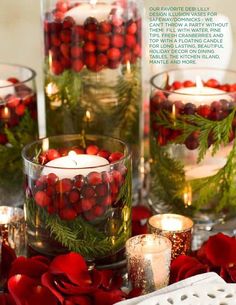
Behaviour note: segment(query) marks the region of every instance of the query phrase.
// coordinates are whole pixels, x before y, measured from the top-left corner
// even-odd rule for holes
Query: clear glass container
[[[107,265],[116,263],[123,260],[125,242],[131,234],[131,164],[130,153],[126,145],[122,142],[113,138],[93,135],[66,135],[46,138],[30,144],[24,148],[23,153],[25,174],[27,185],[25,207],[28,232],[28,244],[36,252],[52,256],[70,251],[81,253],[89,261],[94,262],[98,265]]]
[[[23,181],[22,167],[21,150],[26,144],[36,139],[38,134],[37,117],[37,107],[36,94],[35,73],[32,69],[22,66],[7,64],[0,64],[0,161],[0,205],[19,205],[23,204],[23,193],[22,189]]]
[[[151,81],[152,91],[150,102],[150,126],[151,130],[150,141],[151,160],[150,187],[150,202],[155,210],[161,212],[170,212],[189,215],[194,218],[196,223],[208,229],[214,224],[224,219],[234,216],[236,212],[234,200],[236,193],[235,182],[236,174],[235,170],[236,154],[235,140],[236,82],[236,72],[218,69],[197,68],[193,69],[182,69],[163,72],[153,77]]]
[[[140,113],[142,97],[141,82],[141,53],[142,45],[141,41],[142,25],[141,14],[142,10],[141,1],[127,0],[121,1],[105,0],[101,1],[91,0],[84,1],[68,0],[42,0],[42,7],[44,31],[44,84],[46,104],[47,135],[66,134],[86,132],[92,134],[109,135],[123,140],[131,146],[134,162],[134,172],[137,184],[137,179],[140,155]]]

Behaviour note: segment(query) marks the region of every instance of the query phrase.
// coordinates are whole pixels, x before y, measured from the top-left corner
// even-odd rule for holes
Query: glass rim
[[[93,137],[97,137],[101,138],[114,140],[118,142],[124,146],[124,156],[120,159],[114,162],[108,164],[85,167],[80,168],[68,167],[65,168],[61,167],[43,165],[34,161],[30,160],[26,155],[26,151],[31,147],[36,144],[42,142],[46,139],[56,139],[72,137],[71,138],[77,137],[82,135],[78,134],[66,134],[64,135],[60,135],[45,137],[27,144],[22,150],[21,157],[22,155],[23,160],[25,160],[32,165],[39,166],[50,169],[61,169],[66,170],[64,171],[71,170],[78,171],[78,169],[91,169],[102,168],[106,168],[109,166],[113,166],[131,157],[131,151],[129,145],[128,145],[123,141],[114,137],[102,135],[91,134],[87,134],[87,136]]]
[[[184,215],[170,213],[166,213],[164,214],[160,214],[151,216],[148,220],[148,226],[151,228],[152,232],[158,231],[156,232],[160,234],[163,233],[183,233],[192,230],[194,225],[194,221],[191,218]],[[159,227],[156,227],[150,223],[150,219],[151,220],[155,218],[160,218],[160,220],[162,216],[172,216],[180,218],[180,217],[188,221],[190,225],[189,224],[188,228],[183,229],[179,230],[166,230]]]
[[[19,64],[6,63],[0,62],[0,69],[1,67],[1,66],[16,67],[22,69],[24,69],[30,72],[31,74],[31,76],[24,80],[19,80],[19,83],[12,83],[11,85],[3,86],[0,85],[0,89],[5,88],[14,87],[20,85],[18,84],[23,84],[28,82],[34,79],[37,75],[36,71],[30,67]],[[15,77],[14,75],[11,77]]]
[[[210,94],[194,93],[195,94],[187,93],[181,93],[179,92],[161,88],[161,87],[156,85],[154,80],[161,76],[170,73],[184,71],[189,71],[193,70],[197,71],[204,70],[214,71],[223,72],[234,73],[236,76],[236,70],[227,69],[210,67],[190,67],[188,68],[179,68],[167,70],[161,71],[163,72],[158,73],[151,77],[150,82],[151,86],[152,86],[156,89],[168,94],[172,94],[191,97],[191,96],[196,97],[194,96],[205,97],[224,96],[236,93],[236,90],[231,92],[214,93]],[[235,84],[236,82],[236,77],[235,79]],[[213,88],[216,89],[218,88]]]
[[[136,238],[138,241],[144,238],[145,239],[149,238],[147,237],[152,237],[158,241],[157,239],[162,240],[166,242],[166,246],[161,250],[157,251],[154,252],[160,253],[164,252],[170,247],[172,250],[172,244],[171,240],[167,237],[160,234],[146,233],[148,234],[143,234],[134,236],[128,239],[125,244],[126,252],[126,253],[129,252],[128,249],[128,247],[131,247],[132,243]],[[140,245],[140,241],[138,244]],[[135,246],[135,244],[132,245]]]

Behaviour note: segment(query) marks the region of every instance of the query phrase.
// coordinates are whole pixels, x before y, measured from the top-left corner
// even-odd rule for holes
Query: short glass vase
[[[26,146],[23,151],[24,167],[27,184],[25,191],[25,201],[26,219],[28,227],[28,245],[34,251],[51,256],[70,251],[78,252],[89,262],[94,263],[98,266],[117,264],[124,259],[124,249],[126,240],[131,236],[131,160],[129,150],[125,144],[119,140],[103,136],[85,135],[66,135],[46,138],[35,142]]]

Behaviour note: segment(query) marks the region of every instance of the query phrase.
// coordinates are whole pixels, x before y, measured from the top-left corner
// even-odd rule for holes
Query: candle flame
[[[203,83],[200,76],[197,76],[196,79],[196,87],[200,89],[202,89],[204,87],[203,84]]]
[[[127,74],[131,74],[131,66],[130,61],[127,61],[126,68],[127,66]]]
[[[187,207],[192,205],[192,189],[190,185],[188,184],[184,189],[183,199],[184,201],[185,207]]]
[[[85,115],[86,117],[86,119],[88,122],[91,121],[91,114],[89,110],[87,110]]]
[[[46,138],[42,140],[42,148],[43,152],[50,150],[49,149],[49,140],[50,139]]]
[[[10,112],[8,107],[6,105],[3,110],[2,115],[1,114],[2,119],[5,119],[6,120],[10,118]]]
[[[48,59],[49,65],[50,70],[52,66],[52,52],[53,51],[49,50],[49,57]]]
[[[56,84],[52,82],[50,82],[46,87],[46,92],[49,97],[57,93],[58,93],[58,88]]]
[[[172,106],[172,115],[173,119],[176,119],[176,106],[174,103]]]

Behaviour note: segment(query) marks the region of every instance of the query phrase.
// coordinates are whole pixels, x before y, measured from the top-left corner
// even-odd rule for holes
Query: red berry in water
[[[97,155],[99,151],[99,147],[95,145],[89,145],[86,149],[86,154],[93,155]]]
[[[128,34],[132,34],[132,35],[136,33],[137,31],[137,24],[134,22],[133,22],[127,26],[127,32]]]
[[[123,53],[122,59],[122,63],[125,64],[128,62],[130,62],[132,57],[132,53],[130,49],[126,48]]]
[[[70,221],[75,219],[77,217],[77,213],[74,209],[70,208],[65,208],[61,210],[60,209],[59,216],[62,220],[66,220]]]
[[[4,134],[0,134],[0,143],[1,145],[5,145],[8,141],[7,136]]]
[[[101,206],[97,205],[93,208],[92,213],[95,215],[93,216],[99,217],[103,215],[104,213],[104,208]]]
[[[90,41],[95,42],[96,40],[96,32],[86,31],[85,31],[84,35],[84,39],[87,41]]]
[[[96,39],[97,44],[109,46],[110,42],[110,39],[108,35],[104,34],[97,34]]]
[[[136,41],[136,37],[133,35],[127,34],[125,38],[125,44],[127,47],[132,49],[133,48],[134,48],[137,42]]]
[[[37,180],[35,184],[36,187],[41,189],[41,190],[46,188],[47,184],[47,176],[43,175],[44,176],[40,176]]]
[[[61,12],[64,13],[69,9],[67,1],[66,1],[61,0],[57,1],[56,5],[56,9]]]
[[[56,183],[56,191],[59,193],[64,193],[69,192],[72,188],[72,181],[70,180],[71,179],[65,178],[61,180]]]
[[[219,87],[218,88],[223,91],[227,91],[226,92],[230,91],[230,85],[229,84],[225,84],[223,85],[219,85]]]
[[[51,215],[56,213],[56,211],[55,207],[50,205],[50,206],[47,207],[47,211],[49,215],[50,214]]]
[[[104,158],[108,160],[109,156],[110,156],[110,152],[109,152],[106,150],[101,150],[96,154],[99,156]]]
[[[110,48],[107,52],[108,59],[112,61],[116,61],[120,59],[121,55],[121,53],[119,49],[117,48]]]
[[[83,49],[81,47],[77,46],[73,46],[71,49],[71,56],[74,58],[78,58],[82,57],[83,53]]]
[[[109,160],[112,164],[112,162],[115,162],[119,160],[124,157],[123,153],[119,152],[115,152],[111,153],[111,154],[109,158]]]
[[[99,28],[102,33],[110,33],[112,29],[112,25],[108,22],[107,21],[103,21],[99,24]]]
[[[182,82],[178,81],[174,81],[172,85],[174,90],[177,90],[182,88],[183,86]]]
[[[78,190],[75,189],[71,191],[69,195],[69,201],[73,204],[74,204],[79,201],[80,198],[80,194]]]
[[[54,47],[59,47],[61,43],[60,39],[56,36],[58,35],[53,34],[51,37],[51,42]]]
[[[94,43],[90,42],[87,42],[84,44],[83,51],[89,53],[94,53],[96,50],[96,45]]]
[[[116,183],[114,183],[114,182],[110,184],[110,189],[112,194],[117,194],[119,192],[119,188]]]
[[[195,105],[191,103],[187,103],[186,105],[185,103],[184,109],[184,113],[188,115],[192,115],[195,114],[196,108],[196,106]]]
[[[84,211],[88,211],[96,204],[96,200],[93,198],[87,199],[83,198],[80,202],[82,210]]]
[[[46,189],[46,194],[50,197],[54,196],[55,192],[55,188],[52,186],[48,186]]]
[[[55,185],[58,180],[59,179],[57,175],[53,173],[49,173],[51,174],[48,174],[47,179],[48,185],[52,185],[51,186]]]
[[[81,191],[82,196],[85,198],[91,198],[95,196],[96,194],[96,193],[93,187],[88,186],[84,186]]]
[[[85,59],[85,63],[88,68],[92,68],[96,66],[96,56],[92,53],[88,53],[87,55],[86,53]]]
[[[64,17],[64,12],[60,11],[55,11],[53,15],[54,15],[54,17],[55,21],[60,22],[61,22]]]
[[[112,197],[109,195],[107,196],[102,200],[101,204],[105,206],[111,206],[112,202]]]
[[[42,165],[46,164],[48,161],[47,154],[48,153],[44,152],[40,154],[39,157],[39,163]]]
[[[73,151],[77,154],[84,154],[84,150],[81,148],[73,148],[72,151]]]
[[[18,116],[23,116],[25,112],[26,108],[24,104],[20,104],[16,107],[15,111]]]
[[[215,101],[211,103],[211,110],[215,112],[219,112],[222,108],[222,103],[219,101]]]
[[[185,87],[195,87],[195,83],[189,80],[185,81],[183,83],[184,88]]]
[[[55,200],[55,204],[54,204],[57,210],[59,210],[63,209],[68,206],[69,202],[67,197],[66,194],[58,194]]]
[[[72,64],[72,68],[75,72],[79,73],[82,69],[84,65],[83,61],[79,59],[74,59],[76,60],[73,60]]]
[[[108,63],[108,59],[106,55],[101,53],[101,55],[100,53],[97,57],[97,61],[98,65],[102,66],[106,66]]]
[[[8,97],[7,100],[7,106],[10,108],[14,108],[18,106],[20,102],[20,98],[19,98],[14,95],[12,95]]]
[[[141,48],[139,44],[136,44],[133,50],[133,54],[138,57],[141,57],[142,53],[142,52]],[[136,61],[136,58],[135,59]]]
[[[115,170],[113,170],[112,175],[115,182],[116,183],[119,185],[121,185],[123,179],[121,173],[119,171]]]
[[[54,149],[49,149],[47,152],[47,156],[49,161],[56,159],[61,157],[60,152],[59,154],[58,150]]]
[[[67,16],[63,21],[62,27],[64,28],[62,29],[68,29],[72,28],[75,24],[75,22],[73,18],[69,16]]]
[[[19,83],[19,80],[18,79],[14,77],[11,77],[6,80],[14,84]]]
[[[80,189],[81,188],[84,186],[85,180],[84,176],[82,175],[78,175],[73,178],[75,179],[74,184],[75,186]]]
[[[90,185],[97,185],[102,183],[102,178],[101,173],[95,172],[90,172],[87,177],[87,180]]]
[[[209,114],[210,116],[211,110],[211,109],[209,105],[200,105],[197,110],[197,113],[201,116],[207,118],[208,118]]]
[[[36,192],[36,193],[34,198],[36,203],[36,204],[42,207],[46,207],[46,206],[50,205],[51,201],[51,198],[43,191],[40,191]]]
[[[97,19],[92,17],[88,17],[85,21],[84,24],[84,28],[87,30],[92,31],[96,31],[98,27],[98,23]]]
[[[120,65],[120,61],[109,61],[108,66],[110,69],[117,69],[119,66]]]
[[[67,29],[63,30],[62,30],[60,34],[60,38],[62,42],[66,43],[70,43],[71,41],[71,30]]]
[[[124,45],[124,41],[125,43],[123,35],[120,34],[116,34],[112,37],[111,42],[111,43],[114,47],[118,48],[122,48]]]
[[[102,175],[103,181],[104,183],[108,184],[113,182],[113,177],[111,173],[104,171],[103,173],[102,171]]]
[[[70,46],[68,44],[64,43],[62,43],[60,47],[60,50],[64,57],[69,58],[70,58]]]
[[[123,23],[123,19],[121,17],[114,15],[112,17],[112,24],[116,27],[120,27]]]
[[[108,185],[106,184],[99,184],[101,185],[97,185],[95,188],[95,190],[97,194],[97,196],[102,197],[106,196],[108,192]]]
[[[207,87],[216,88],[220,85],[218,81],[215,79],[209,79],[204,85]]]
[[[199,133],[197,132],[192,133],[185,141],[185,143],[186,147],[190,150],[194,150],[197,149],[199,145],[199,140],[198,142]]]
[[[60,61],[56,60],[54,60],[53,59],[52,64],[50,68],[52,73],[56,75],[58,75],[62,73],[64,69],[62,63],[61,65]]]
[[[114,27],[113,29],[113,33],[116,34],[120,34],[124,35],[124,26],[117,26],[119,27]]]
[[[61,62],[62,66],[66,69],[69,69],[71,66],[71,62],[70,58],[61,57],[63,58],[61,58]]]

